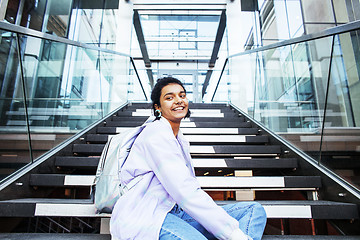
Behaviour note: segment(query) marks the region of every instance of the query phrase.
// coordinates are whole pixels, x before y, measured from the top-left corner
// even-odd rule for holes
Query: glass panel
[[[145,88],[147,87],[147,84],[145,82],[141,81],[142,86],[141,86],[138,78],[132,65],[131,64],[130,80],[129,78],[128,89],[128,99],[131,101],[146,101],[146,98],[142,89],[143,87],[145,92],[150,92],[149,89]],[[147,77],[145,71],[143,70],[137,70],[140,77],[142,71],[143,71],[144,78],[141,79],[145,80],[147,79]],[[148,100],[150,99],[148,95]]]
[[[69,38],[73,40],[82,42],[87,44],[91,44],[98,45],[100,38],[101,23],[103,12],[102,5],[102,1],[88,1],[80,0],[78,6],[74,6],[71,14],[72,22],[70,28]]]
[[[320,142],[323,116],[324,114],[326,90],[329,68],[329,62],[331,51],[331,44],[332,38],[330,37],[283,47],[260,52],[236,57],[230,59],[231,102],[263,124],[267,127],[310,155],[317,159],[319,158]]]
[[[105,115],[127,101],[128,57],[72,46],[62,43],[30,37],[22,37],[22,43],[24,47],[24,71],[27,89],[29,115],[34,159],[59,144],[64,140],[105,116]]]
[[[115,45],[117,42],[116,38],[119,37],[118,42],[122,40],[123,34],[119,34],[118,27],[119,18],[118,15],[119,1],[109,0],[100,1],[94,0],[80,0],[73,3],[71,14],[71,23],[69,29],[69,38],[73,40],[81,42],[115,50]]]
[[[18,11],[20,0],[11,0],[13,1],[8,1],[6,12],[5,18],[4,20],[10,23],[15,24],[18,12]]]
[[[332,60],[328,99],[325,120],[324,136],[322,144],[321,163],[331,168],[337,173],[358,187],[360,186],[358,179],[359,175],[357,169],[360,163],[360,105],[359,59],[356,55],[358,51],[358,40],[358,32],[352,32],[339,35],[335,37],[334,51]]]
[[[229,69],[229,65],[228,62],[224,70],[217,88],[214,97],[212,101],[217,102],[229,102],[230,100],[230,86]],[[215,81],[210,84],[209,84],[207,92],[208,94],[205,95],[204,99],[206,102],[210,102],[213,96],[213,94],[215,90],[216,85],[221,73],[221,71],[214,71],[211,79]]]
[[[47,7],[49,8],[48,13],[47,19],[46,26],[46,32],[52,34],[54,34],[58,36],[65,37],[67,36],[67,33],[71,7],[73,0],[63,0],[59,1],[55,0],[48,0]]]
[[[101,100],[103,103],[103,116],[113,111],[117,108],[123,104],[127,102],[128,98],[129,84],[130,79],[129,76],[129,66],[130,62],[129,58],[120,55],[112,54],[104,52],[100,52],[100,68]],[[138,85],[133,86],[133,91],[139,93],[139,99],[143,94]],[[91,100],[91,95],[89,97]]]
[[[103,116],[101,104],[101,98],[102,100],[101,91],[102,87],[106,88],[105,84],[103,84],[101,72],[102,66],[100,60],[99,52],[95,50],[85,49],[74,47],[68,47],[68,50],[74,54],[71,57],[70,61],[66,61],[66,68],[68,68],[67,78],[65,83],[66,85],[66,92],[64,105],[69,109],[67,117],[65,112],[65,120],[68,122],[67,127],[72,131],[81,130],[93,122],[99,119]]]
[[[349,14],[350,16],[350,18],[354,19],[351,15],[353,15],[352,6],[354,4],[346,4],[346,1],[348,0],[335,0],[337,1],[333,1],[335,14],[336,16],[336,21],[341,23],[345,23],[349,22]],[[354,2],[356,5],[355,1]],[[360,4],[360,3],[356,3],[359,4]]]
[[[316,0],[301,0],[302,4],[304,17],[304,21],[307,23],[309,22],[314,23],[328,23],[335,22],[333,12],[332,4],[332,0],[322,0],[321,3]]]
[[[332,3],[332,0],[325,0],[321,1],[311,0],[302,0],[302,6],[304,19],[304,23],[306,30],[307,34],[318,32],[331,27],[336,26],[336,21],[334,18],[334,11]]]
[[[249,54],[229,59],[229,72],[230,92],[231,102],[238,106],[242,110],[247,113],[251,110],[252,111],[254,104],[254,90],[256,62],[257,54]]]
[[[44,19],[45,12],[47,1],[41,1],[25,0],[24,10],[22,15],[21,26],[27,27],[35,30],[42,31],[42,27]]]
[[[31,161],[31,157],[29,145],[29,136],[27,132],[27,123],[25,115],[25,105],[23,92],[23,85],[21,79],[21,73],[19,69],[19,62],[17,46],[15,35],[9,32],[1,31],[0,62],[0,116],[0,180]]]
[[[301,8],[300,0],[296,0],[298,1],[286,1],[286,4],[287,16],[292,16],[288,18],[289,30],[290,39],[291,38],[299,37],[304,34],[304,30],[303,23]]]

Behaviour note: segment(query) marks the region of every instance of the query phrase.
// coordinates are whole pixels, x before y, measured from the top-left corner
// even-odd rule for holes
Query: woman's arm
[[[202,190],[196,178],[192,175],[191,171],[186,165],[186,161],[184,157],[180,146],[173,134],[163,130],[148,134],[146,138],[142,138],[138,143],[134,145],[132,151],[138,151],[144,154],[145,160],[169,195],[175,200],[177,204],[215,236],[220,239],[231,239],[231,236],[236,229],[239,229],[237,221],[226,213],[223,209],[216,204],[209,195]]]

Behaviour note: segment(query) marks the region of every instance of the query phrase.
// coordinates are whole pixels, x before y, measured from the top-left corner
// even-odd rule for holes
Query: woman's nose
[[[176,103],[182,103],[183,99],[181,97],[177,96],[175,100]]]

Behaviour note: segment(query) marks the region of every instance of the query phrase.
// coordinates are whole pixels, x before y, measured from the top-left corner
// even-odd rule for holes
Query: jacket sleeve
[[[186,165],[186,161],[183,155],[180,145],[172,132],[160,130],[149,135],[136,145],[137,150],[143,152],[147,163],[169,195],[173,198],[178,205],[210,232],[219,239],[229,239],[233,231],[239,227],[238,222],[217,205],[210,196],[201,189],[197,179],[192,174],[190,170]]]

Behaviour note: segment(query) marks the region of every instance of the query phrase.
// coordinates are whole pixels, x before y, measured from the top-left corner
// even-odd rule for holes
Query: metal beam
[[[218,55],[219,49],[221,44],[225,29],[226,25],[226,17],[225,10],[223,10],[221,15],[218,28],[214,45],[211,57],[209,64],[209,67],[214,67]]]
[[[213,70],[208,70],[205,78],[202,90],[202,98],[203,98],[206,92],[207,87],[209,84],[209,83]]]
[[[135,30],[137,36],[144,62],[146,67],[151,67],[151,63],[149,57],[146,46],[144,36],[141,25],[139,15],[137,10],[134,10],[133,21],[134,26]]]
[[[219,24],[216,36],[212,53],[209,63],[209,67],[212,68],[215,66],[215,63],[217,59],[218,54],[222,40],[224,33],[226,25],[226,17],[225,10],[223,10],[221,15],[220,18]],[[202,91],[202,97],[204,97],[205,93],[210,81],[211,76],[213,72],[213,70],[208,70],[206,76],[203,86]]]
[[[153,74],[151,69],[146,69],[146,72],[148,76],[151,88],[153,88],[154,84]]]
[[[8,2],[8,0],[4,0],[0,1],[0,21],[3,21],[5,19],[6,13]]]

